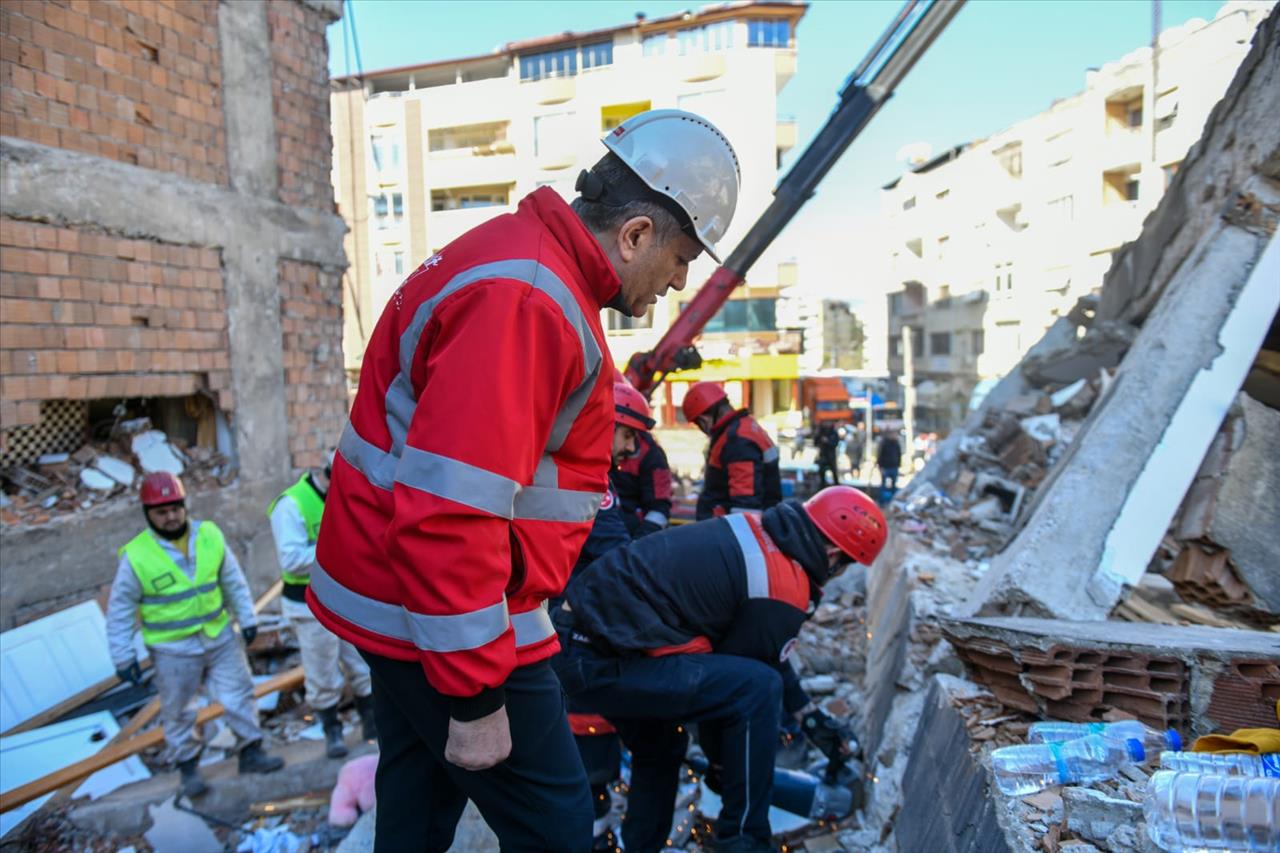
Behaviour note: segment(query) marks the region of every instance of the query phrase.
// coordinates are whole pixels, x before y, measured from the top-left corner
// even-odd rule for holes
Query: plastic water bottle
[[[1241,753],[1219,754],[1173,751],[1165,751],[1160,753],[1160,765],[1164,769],[1182,772],[1191,772],[1230,776],[1260,776],[1280,778],[1280,753],[1271,753],[1258,755]]]
[[[1122,766],[1129,763],[1143,764],[1147,757],[1141,741],[1134,739],[1120,743],[1095,734],[1067,741],[1008,746],[995,750],[991,757],[996,783],[1003,793],[1010,796],[1020,796],[1037,792],[1049,786],[1093,782],[1113,777]]]
[[[1172,851],[1211,850],[1272,852],[1280,849],[1280,778],[1187,773],[1164,770],[1156,773],[1149,779],[1143,808],[1149,837],[1161,850]]]
[[[1148,756],[1153,759],[1162,750],[1178,751],[1182,749],[1182,739],[1176,730],[1162,731],[1151,728],[1136,720],[1123,720],[1109,723],[1076,723],[1052,721],[1033,723],[1028,731],[1028,743],[1062,742],[1094,734],[1122,743],[1131,739],[1137,739],[1142,743]]]

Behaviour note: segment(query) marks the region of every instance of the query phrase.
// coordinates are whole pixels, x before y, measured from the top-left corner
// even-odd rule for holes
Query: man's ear
[[[654,227],[652,220],[647,216],[640,215],[632,218],[623,223],[618,232],[617,239],[617,246],[619,254],[623,261],[628,262],[632,261],[639,252],[643,250],[649,241],[653,239]]]

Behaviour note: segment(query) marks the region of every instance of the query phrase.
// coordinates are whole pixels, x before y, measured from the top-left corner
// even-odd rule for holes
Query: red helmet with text
[[[712,408],[721,401],[727,400],[727,396],[722,384],[710,381],[700,381],[689,387],[683,400],[682,409],[686,419],[689,423],[693,423],[697,418]]]
[[[648,403],[640,392],[624,381],[614,382],[615,422],[634,429],[646,432],[652,429],[655,423]]]
[[[186,497],[185,489],[180,479],[172,473],[164,472],[155,472],[146,475],[141,483],[140,494],[141,503],[145,507],[159,506],[184,501]]]
[[[827,539],[854,560],[864,565],[871,565],[881,551],[887,540],[887,526],[882,511],[870,497],[855,488],[840,485],[824,488],[805,502],[804,509],[810,518]]]

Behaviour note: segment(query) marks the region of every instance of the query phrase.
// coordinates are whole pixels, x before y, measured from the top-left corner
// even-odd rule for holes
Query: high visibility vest
[[[306,529],[309,542],[316,543],[324,508],[324,500],[312,485],[307,474],[303,474],[298,481],[287,489],[269,505],[267,514],[269,519],[280,499],[286,496],[292,498],[300,510]],[[307,585],[310,581],[309,575],[282,571],[282,577],[285,583],[296,585]]]
[[[224,608],[219,576],[225,555],[225,537],[213,522],[205,521],[198,526],[195,538],[196,571],[194,579],[187,576],[149,531],[143,531],[118,552],[127,558],[142,587],[142,596],[139,610],[144,642],[149,646],[181,639],[202,631],[210,638],[218,636],[228,624],[229,618]]]

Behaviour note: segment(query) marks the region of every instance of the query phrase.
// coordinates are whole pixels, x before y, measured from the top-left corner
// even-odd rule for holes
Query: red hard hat
[[[685,395],[682,405],[683,412],[687,421],[691,423],[721,401],[728,399],[723,387],[720,383],[708,381],[700,381],[690,386]]]
[[[145,475],[141,485],[140,495],[143,506],[148,507],[169,504],[185,500],[186,496],[185,490],[181,481],[177,476],[167,472],[156,472]]]
[[[818,492],[804,504],[805,511],[821,532],[844,553],[863,565],[871,565],[882,549],[887,539],[887,526],[881,510],[871,498],[855,488],[840,485],[828,487]]]
[[[614,383],[615,419],[616,423],[646,432],[652,429],[655,424],[650,407],[642,394],[626,382],[619,381]]]

